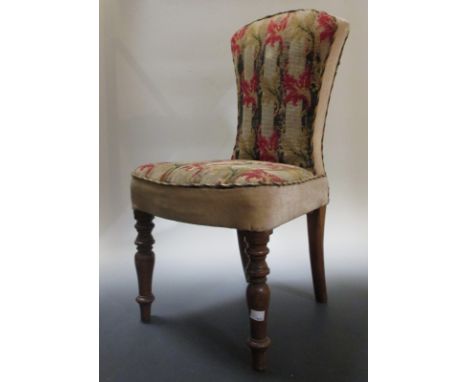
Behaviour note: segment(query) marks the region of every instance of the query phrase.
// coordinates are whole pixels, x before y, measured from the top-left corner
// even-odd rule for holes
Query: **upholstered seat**
[[[150,212],[156,216],[190,223],[235,228],[243,230],[263,231],[271,229],[326,204],[328,200],[328,185],[326,177],[315,175],[310,171],[293,165],[251,160],[231,160],[229,161],[213,161],[189,163],[173,163],[167,162],[141,165],[132,174],[133,179],[131,187],[133,208]]]
[[[138,167],[132,174],[133,177],[150,181],[159,184],[177,186],[200,187],[238,187],[268,185],[276,185],[281,186],[302,183],[317,178],[311,172],[299,167],[287,164],[250,160],[235,160],[221,161],[209,161],[185,163],[169,162],[146,164]]]

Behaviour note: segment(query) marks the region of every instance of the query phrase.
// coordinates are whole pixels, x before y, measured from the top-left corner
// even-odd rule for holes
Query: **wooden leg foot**
[[[265,260],[269,251],[267,245],[271,231],[261,232],[250,232],[245,231],[246,251],[249,257],[249,261],[247,267],[248,285],[246,293],[249,312],[250,326],[250,336],[247,342],[252,352],[252,365],[255,370],[262,371],[266,369],[266,352],[272,342],[267,335],[267,326],[270,291],[266,282],[269,269]]]
[[[155,258],[152,248],[154,241],[151,232],[154,226],[152,222],[154,217],[153,216],[142,211],[134,210],[134,216],[136,220],[135,228],[137,229],[138,234],[135,243],[137,247],[137,252],[135,255],[135,264],[137,273],[139,290],[139,295],[135,298],[140,307],[140,311],[141,321],[145,323],[150,322],[151,314],[151,305],[154,300],[154,296],[152,292],[152,280]]]

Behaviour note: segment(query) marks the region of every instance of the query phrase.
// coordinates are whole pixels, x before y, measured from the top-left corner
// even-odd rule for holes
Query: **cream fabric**
[[[322,83],[319,94],[318,103],[316,109],[316,115],[313,124],[312,147],[318,148],[314,152],[315,174],[326,174],[324,166],[323,155],[323,141],[326,119],[332,90],[343,48],[349,33],[349,25],[347,21],[337,18],[337,29],[334,36],[334,40],[328,57],[322,79]]]
[[[189,223],[240,229],[240,230],[261,231],[269,230],[328,203],[328,183],[326,177],[316,178],[303,183],[283,186],[265,186],[225,188],[203,187],[190,187],[163,185],[133,177],[131,187],[132,205],[134,209],[141,210],[159,217]]]

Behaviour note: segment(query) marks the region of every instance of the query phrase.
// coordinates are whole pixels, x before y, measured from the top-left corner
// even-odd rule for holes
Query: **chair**
[[[151,286],[154,261],[152,229],[154,216],[195,224],[233,228],[237,230],[240,254],[247,284],[247,300],[250,322],[250,336],[248,340],[254,369],[263,371],[266,367],[266,352],[271,342],[267,334],[267,324],[270,293],[267,281],[269,269],[265,260],[268,253],[267,243],[274,228],[307,213],[309,248],[316,301],[322,303],[327,301],[323,251],[324,222],[329,190],[322,155],[324,126],[331,92],[342,49],[348,34],[348,22],[316,10],[296,10],[276,14],[255,21],[239,29],[232,37],[231,44],[238,91],[238,130],[231,160],[197,162],[193,163],[150,163],[139,166],[132,173],[131,196],[138,235],[136,240],[137,250],[135,260],[139,286],[138,302],[143,322],[149,322],[151,305],[154,299]]]

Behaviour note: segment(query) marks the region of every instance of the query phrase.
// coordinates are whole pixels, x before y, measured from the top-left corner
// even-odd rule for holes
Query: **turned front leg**
[[[135,227],[138,233],[135,243],[137,247],[137,252],[135,255],[135,264],[137,273],[139,289],[139,295],[135,298],[140,307],[141,321],[146,323],[150,322],[151,312],[151,305],[155,298],[152,292],[152,277],[155,259],[152,249],[154,242],[151,232],[155,225],[152,222],[154,217],[151,215],[142,211],[134,210],[134,216],[137,222],[136,221]]]
[[[250,326],[250,336],[248,340],[248,344],[252,353],[252,364],[253,368],[260,371],[265,370],[266,366],[266,351],[270,345],[271,341],[267,334],[267,324],[270,293],[269,287],[266,283],[269,270],[265,258],[269,252],[267,245],[271,231],[259,232],[245,231],[246,251],[249,257],[249,261],[247,267],[248,280],[249,284],[247,288],[247,301],[249,310]]]

